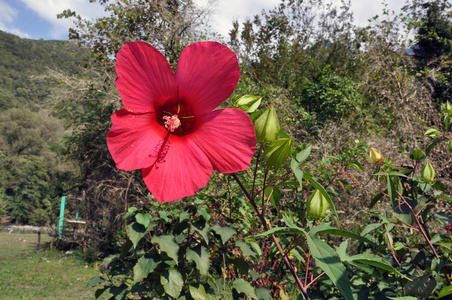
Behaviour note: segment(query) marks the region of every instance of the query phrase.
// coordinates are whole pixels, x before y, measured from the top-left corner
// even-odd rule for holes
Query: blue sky
[[[66,9],[70,9],[78,13],[85,18],[94,18],[99,17],[105,14],[102,6],[97,3],[89,3],[89,0],[0,0],[0,30],[14,34],[24,38],[37,39],[54,39],[63,40],[67,39],[68,31],[72,24],[70,20],[65,20],[57,19],[56,15]],[[212,28],[216,31],[224,35],[231,29],[233,20],[236,19],[243,21],[248,16],[252,16],[259,13],[264,9],[271,9],[281,1],[279,0],[216,0],[216,4],[211,23]],[[383,6],[378,0],[352,0],[352,7],[355,17],[355,22],[359,25],[365,25],[367,20],[377,14],[381,14]],[[390,8],[397,11],[403,6],[404,0],[387,0]],[[194,1],[204,5],[208,0],[196,0]]]

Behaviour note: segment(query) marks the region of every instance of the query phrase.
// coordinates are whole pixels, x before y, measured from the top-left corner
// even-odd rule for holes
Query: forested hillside
[[[80,75],[83,69],[82,65],[83,51],[70,44],[56,41],[32,40],[25,39],[0,31],[0,214],[6,214],[12,217],[16,223],[45,224],[56,218],[57,214],[55,203],[56,199],[55,194],[63,188],[69,177],[76,176],[77,172],[73,167],[68,167],[65,161],[57,151],[62,144],[63,135],[67,133],[63,124],[55,114],[51,91],[58,85],[58,81],[46,74],[51,70],[74,76]]]

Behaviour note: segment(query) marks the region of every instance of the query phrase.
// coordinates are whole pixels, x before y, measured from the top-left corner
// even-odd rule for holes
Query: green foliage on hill
[[[25,106],[35,109],[44,103],[45,98],[49,96],[52,85],[49,81],[39,81],[36,77],[45,73],[48,69],[59,70],[63,70],[71,74],[80,74],[82,69],[79,63],[84,53],[72,45],[56,41],[35,40],[23,39],[8,33],[0,31],[0,111],[15,107],[21,107]]]
[[[77,172],[71,169],[60,155],[51,149],[57,149],[62,140],[64,129],[63,123],[52,113],[51,91],[60,83],[53,78],[44,76],[48,70],[56,70],[72,76],[81,74],[83,69],[80,64],[82,58],[86,56],[84,52],[72,45],[56,41],[32,40],[25,39],[0,31],[0,199],[1,213],[12,216],[16,222],[42,225],[55,219],[56,194],[70,184],[70,178],[74,177]]]

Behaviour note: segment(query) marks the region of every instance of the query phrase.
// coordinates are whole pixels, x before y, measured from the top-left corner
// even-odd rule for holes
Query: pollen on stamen
[[[164,124],[165,128],[171,132],[173,132],[182,125],[179,119],[177,114],[176,114],[172,116],[164,116],[163,119],[165,120]]]

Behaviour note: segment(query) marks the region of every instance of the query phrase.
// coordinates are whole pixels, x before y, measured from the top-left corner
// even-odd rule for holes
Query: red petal
[[[128,112],[125,108],[112,115],[112,126],[107,136],[107,144],[111,154],[118,168],[128,171],[132,170],[145,168],[153,165],[158,156],[159,148],[168,134],[168,132],[163,126],[159,124],[154,113],[142,114],[135,114]]]
[[[154,112],[156,107],[159,107],[170,100],[177,100],[177,85],[175,75],[165,57],[156,49],[147,43],[143,42],[129,42],[117,53],[116,70],[117,74],[116,85],[124,106],[128,110],[137,113]]]
[[[182,51],[177,68],[176,74],[179,90],[179,98],[186,101],[191,107],[195,115],[205,114],[213,110],[229,97],[234,90],[238,82],[240,75],[238,63],[236,55],[227,47],[217,42],[198,42],[187,47]]]
[[[256,140],[254,127],[248,115],[243,111],[239,109],[223,109],[216,110],[200,118],[201,125],[197,129],[191,136],[198,146],[202,149],[209,159],[214,169],[222,173],[231,173],[241,171],[248,168],[255,151]]]
[[[170,135],[165,148],[164,155],[156,162],[154,166],[142,170],[143,177],[147,187],[154,196],[160,202],[167,202],[176,200],[184,197],[193,195],[208,182],[212,171],[212,166],[204,153],[186,136],[179,137],[174,135]]]

